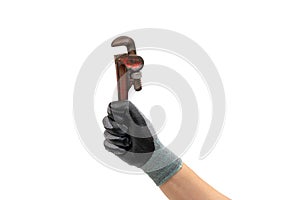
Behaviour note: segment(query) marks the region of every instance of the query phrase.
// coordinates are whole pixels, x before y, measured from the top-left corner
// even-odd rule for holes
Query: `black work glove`
[[[146,173],[150,176],[157,185],[160,185],[173,176],[182,166],[182,161],[173,153],[162,145],[155,134],[151,124],[130,101],[118,101],[110,103],[107,110],[108,114],[103,120],[103,123],[106,130],[104,133],[105,138],[104,145],[107,151],[111,152],[130,165],[132,165],[142,169]]]

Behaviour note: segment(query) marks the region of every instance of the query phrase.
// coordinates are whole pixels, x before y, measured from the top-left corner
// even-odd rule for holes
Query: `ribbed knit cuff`
[[[158,170],[147,172],[146,173],[155,183],[158,186],[162,185],[164,183],[168,180],[179,171],[182,167],[182,160],[179,158],[170,164]]]

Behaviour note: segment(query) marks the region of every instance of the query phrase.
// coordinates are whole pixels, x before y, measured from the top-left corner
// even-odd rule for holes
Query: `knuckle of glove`
[[[130,146],[131,148],[131,141],[129,137],[127,136],[117,136],[112,134],[108,131],[105,131],[104,134],[106,140],[111,143],[119,147],[124,148],[125,148],[127,151]]]

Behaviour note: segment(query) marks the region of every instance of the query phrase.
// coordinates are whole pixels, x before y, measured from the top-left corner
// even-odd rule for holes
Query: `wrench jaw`
[[[128,52],[124,54],[115,55],[114,57],[116,70],[117,82],[118,96],[118,100],[121,101],[128,100],[128,93],[129,89],[133,86],[136,91],[140,91],[142,89],[141,78],[142,77],[141,70],[142,69],[144,65],[144,61],[141,57],[136,55],[135,43],[134,43],[133,39],[130,38],[126,36],[120,36],[113,41],[111,45],[113,47],[122,46],[126,46]]]
[[[121,36],[112,41],[111,46],[114,47],[122,46],[126,46],[128,53],[128,54],[133,55],[137,54],[136,53],[136,50],[135,43],[133,39],[127,36]]]

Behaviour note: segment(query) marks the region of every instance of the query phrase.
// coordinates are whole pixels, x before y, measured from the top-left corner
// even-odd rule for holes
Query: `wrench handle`
[[[116,63],[117,82],[118,98],[119,102],[120,101],[128,100],[128,80],[126,67],[123,65],[119,65],[119,67]]]

